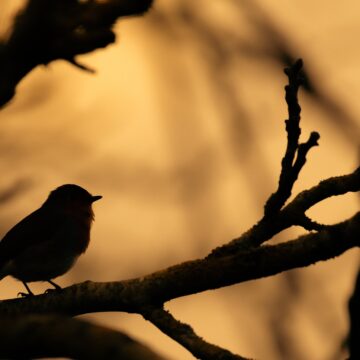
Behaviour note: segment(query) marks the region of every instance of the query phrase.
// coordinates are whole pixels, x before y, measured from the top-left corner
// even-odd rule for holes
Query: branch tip
[[[299,125],[300,119],[301,108],[298,101],[298,92],[299,88],[302,83],[302,79],[301,70],[303,66],[302,59],[298,59],[293,65],[284,70],[288,78],[288,83],[285,87],[285,98],[288,108],[289,118],[285,121],[287,136],[287,147],[281,164],[282,166],[277,190],[269,198],[264,208],[264,217],[272,216],[280,211],[291,195],[293,186],[306,160],[306,155],[311,147],[318,145],[317,141],[319,140],[320,136],[317,132],[312,132],[307,142],[299,145],[299,140],[301,133],[301,129]]]
[[[96,73],[96,70],[90,67],[79,62],[74,58],[69,58],[71,59],[67,59],[68,62],[78,68],[89,73],[94,74]]]
[[[312,144],[314,145],[312,146],[316,146],[318,145],[318,141],[320,138],[320,134],[318,132],[312,131],[314,132],[311,132],[308,142]]]

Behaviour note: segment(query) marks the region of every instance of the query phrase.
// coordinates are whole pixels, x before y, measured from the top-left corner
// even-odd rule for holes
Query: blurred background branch
[[[0,357],[12,359],[27,358],[62,357],[78,359],[101,359],[136,360],[165,360],[165,358],[158,355],[143,344],[118,331],[113,330],[81,320],[55,315],[23,315],[17,317],[1,315],[0,342]]]
[[[359,342],[360,334],[360,278],[360,271],[359,271],[356,279],[353,293],[349,301],[349,309],[350,327],[347,342],[349,349],[350,355],[350,359],[356,359],[360,357],[360,346]]]
[[[88,53],[107,46],[115,41],[115,34],[112,29],[117,19],[126,16],[140,15],[149,9],[153,0],[114,0],[100,1],[58,0],[54,1],[38,0],[29,0],[25,6],[16,17],[11,33],[6,42],[0,43],[0,76],[2,80],[0,86],[0,107],[4,105],[14,96],[16,87],[22,78],[38,65],[45,65],[55,60],[64,59],[84,70],[92,70],[76,61],[76,55]]]

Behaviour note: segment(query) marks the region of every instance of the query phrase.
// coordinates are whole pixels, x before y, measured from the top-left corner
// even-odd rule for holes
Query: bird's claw
[[[18,297],[25,298],[30,297],[35,295],[31,293],[29,293],[19,292],[17,295]]]
[[[47,294],[61,291],[62,290],[61,288],[57,288],[53,289],[54,288],[50,288],[48,289],[43,293]]]

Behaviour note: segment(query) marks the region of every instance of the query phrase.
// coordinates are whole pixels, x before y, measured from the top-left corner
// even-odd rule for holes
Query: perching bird
[[[102,196],[94,196],[78,185],[67,184],[59,187],[51,192],[42,206],[15,225],[4,237],[0,243],[0,280],[9,275],[23,282],[23,283],[29,293],[18,293],[23,296],[33,295],[27,284],[28,282],[43,281],[49,282],[57,289],[62,289],[51,280],[65,273],[74,265],[79,256],[87,249],[90,239],[90,230],[94,215],[92,208],[92,203],[102,198]]]

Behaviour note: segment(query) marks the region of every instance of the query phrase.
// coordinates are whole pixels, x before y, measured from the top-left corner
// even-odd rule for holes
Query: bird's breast
[[[90,232],[91,228],[92,220],[91,218],[86,218],[82,217],[84,218],[78,219],[76,220],[76,224],[74,228],[74,234],[70,237],[73,239],[69,239],[73,242],[72,245],[74,246],[77,253],[80,254],[86,251],[90,241]]]
[[[64,220],[60,234],[57,235],[63,239],[59,239],[62,244],[72,252],[77,255],[79,255],[86,251],[90,241],[90,232],[93,219],[91,211],[84,211],[89,209],[73,208],[68,208],[63,214]]]

